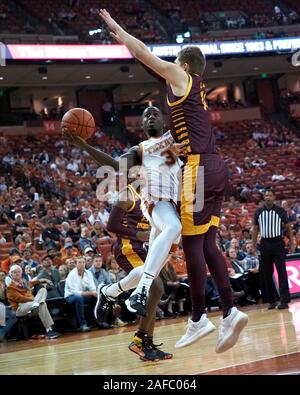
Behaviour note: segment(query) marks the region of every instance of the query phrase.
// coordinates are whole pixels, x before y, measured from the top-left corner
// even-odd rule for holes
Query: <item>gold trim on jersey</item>
[[[177,124],[174,124],[174,126],[176,129],[180,126],[186,125],[186,122],[184,121]]]
[[[126,257],[128,261],[133,267],[137,267],[143,265],[144,263],[142,259],[139,256],[133,249],[133,247],[131,244],[130,240],[121,238],[122,246],[122,254]]]
[[[180,116],[180,117],[175,119],[174,117],[173,120],[174,123],[185,119],[184,116]],[[179,115],[181,115],[180,113]],[[182,115],[184,115],[183,113]]]
[[[186,137],[188,137],[188,132],[185,132],[177,136],[178,140],[180,140]]]
[[[194,225],[194,214],[193,210],[194,206],[196,184],[198,176],[198,170],[200,165],[200,161],[201,157],[200,154],[195,154],[189,156],[183,172],[182,181],[181,202],[180,209],[182,228],[182,235],[189,236],[206,233],[211,226],[219,227],[220,218],[216,216],[212,216],[209,222],[205,224],[199,225]]]
[[[175,116],[181,115],[180,114],[180,112],[181,110],[183,115],[183,109],[181,105],[181,107],[174,109],[171,108],[172,117]]]
[[[191,90],[192,86],[192,84],[193,80],[191,75],[189,74],[188,73],[189,80],[187,89],[185,94],[179,99],[174,102],[170,102],[168,95],[167,96],[167,102],[170,107],[173,107],[178,105],[184,102],[188,96]]]

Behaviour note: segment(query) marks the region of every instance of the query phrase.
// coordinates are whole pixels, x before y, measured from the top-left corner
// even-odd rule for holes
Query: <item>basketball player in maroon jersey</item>
[[[220,324],[218,341],[215,350],[218,353],[224,352],[235,345],[242,330],[248,322],[248,316],[236,309],[233,305],[233,298],[225,261],[216,244],[216,234],[220,218],[221,205],[225,190],[228,174],[225,164],[216,152],[215,141],[209,119],[207,104],[205,98],[205,88],[202,77],[206,64],[204,56],[199,48],[192,46],[186,47],[178,53],[175,63],[164,61],[152,54],[144,43],[127,33],[110,15],[106,10],[102,9],[99,14],[111,31],[111,36],[120,43],[125,45],[134,57],[166,82],[169,121],[174,140],[180,144],[181,152],[184,162],[181,193],[180,210],[183,246],[186,258],[193,308],[192,316],[188,323],[187,331],[176,344],[177,348],[186,346],[209,334],[215,327],[208,319],[205,313],[205,297],[206,263],[217,285],[221,300],[223,313]]]

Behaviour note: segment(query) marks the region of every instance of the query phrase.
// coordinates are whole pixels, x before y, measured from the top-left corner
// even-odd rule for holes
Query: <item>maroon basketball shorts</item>
[[[114,252],[115,258],[118,264],[124,271],[128,273],[134,268],[143,265],[146,259],[147,254],[147,250],[144,246],[144,243],[140,241],[121,238],[123,239],[118,239],[114,247]]]
[[[180,192],[181,200],[179,203],[179,208],[182,226],[182,236],[194,235],[203,234],[207,232],[211,226],[219,227],[221,207],[228,179],[228,168],[218,154],[192,154],[187,156],[187,159],[182,168],[182,181],[180,187]]]

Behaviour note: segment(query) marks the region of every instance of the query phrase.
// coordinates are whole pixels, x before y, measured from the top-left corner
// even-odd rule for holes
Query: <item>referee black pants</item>
[[[286,303],[290,302],[290,295],[289,290],[287,273],[286,269],[285,258],[286,257],[283,238],[279,238],[269,239],[262,239],[260,251],[261,251],[261,269],[265,286],[267,301],[270,303],[274,303],[276,300],[276,296],[274,290],[273,274],[274,270],[274,263],[275,263],[278,276],[280,299],[281,302]]]

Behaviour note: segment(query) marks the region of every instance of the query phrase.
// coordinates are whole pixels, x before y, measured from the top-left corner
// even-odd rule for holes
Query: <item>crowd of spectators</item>
[[[124,300],[127,296],[121,296],[110,314],[103,316],[100,322],[94,322],[91,313],[96,301],[96,287],[101,282],[108,283],[118,281],[126,275],[118,266],[112,253],[115,236],[107,231],[106,227],[110,210],[118,192],[118,186],[110,183],[101,202],[96,197],[96,190],[101,179],[97,179],[97,166],[88,155],[73,147],[59,136],[0,137],[1,174],[0,179],[0,226],[1,298],[11,305],[19,318],[23,316],[39,316],[49,338],[59,335],[54,329],[51,316],[51,301],[60,298],[64,303],[64,309],[71,309],[76,320],[75,327],[84,332],[90,330],[90,325],[106,329],[123,325],[136,319],[125,309]],[[254,253],[251,241],[251,229],[254,211],[262,199],[262,194],[266,188],[273,186],[283,207],[287,210],[294,229],[297,251],[300,251],[300,200],[296,190],[300,153],[295,136],[281,124],[268,122],[262,119],[215,126],[216,137],[222,147],[221,152],[228,165],[231,184],[226,201],[223,206],[218,239],[219,246],[226,259],[233,292],[238,305],[258,303],[264,295],[259,276],[259,257]],[[157,313],[158,318],[185,314],[190,308],[187,276],[183,254],[181,248],[171,255],[168,264],[161,273],[165,288],[165,294]],[[94,136],[91,144],[102,149],[116,158],[129,148],[130,144],[125,145],[99,131]],[[219,305],[219,296],[209,273],[206,289],[208,309]],[[274,171],[286,170],[285,179],[274,180]],[[16,295],[20,288],[24,294],[21,298]],[[14,315],[11,311],[6,315],[8,319]],[[49,307],[48,315],[46,309],[47,303]],[[292,196],[287,192],[290,187]]]
[[[217,100],[210,101],[212,100],[207,100],[209,107],[212,110],[218,111],[219,110],[226,110],[239,109],[247,107],[247,104],[244,102],[240,100],[223,100],[219,98],[215,99]]]
[[[113,12],[114,17],[131,33],[146,42],[162,43],[172,41],[175,33],[180,33],[191,31],[191,42],[199,41],[199,33],[202,40],[209,37],[208,32],[216,30],[230,30],[249,28],[258,28],[257,38],[266,38],[279,35],[271,30],[273,26],[282,26],[279,36],[284,35],[284,26],[299,23],[299,11],[297,3],[290,1],[283,7],[269,0],[260,0],[251,5],[247,2],[239,0],[210,1],[205,3],[192,0],[183,0],[167,1],[153,0],[145,6],[144,2],[138,0],[122,3],[116,0],[94,1],[90,0],[84,1],[54,0],[45,4],[34,0],[21,0],[19,5],[25,8],[27,14],[34,16],[39,23],[33,26],[28,18],[23,20],[14,17],[11,9],[0,1],[0,20],[8,21],[13,32],[22,31],[28,33],[52,33],[58,35],[78,35],[80,41],[106,44],[110,44],[112,40],[106,27],[101,23],[98,14],[99,8],[106,8]],[[270,31],[266,33],[258,30],[262,27],[270,27]],[[8,30],[4,25],[2,29]],[[96,33],[89,33],[96,30]],[[223,39],[228,39],[224,35]]]

